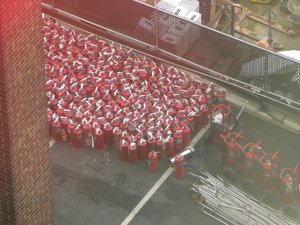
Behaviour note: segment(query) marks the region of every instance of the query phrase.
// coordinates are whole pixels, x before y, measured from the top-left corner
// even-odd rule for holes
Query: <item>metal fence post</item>
[[[266,54],[264,66],[264,88],[265,92],[269,92],[270,91],[269,88],[270,90],[269,86],[270,88],[269,81],[269,70],[268,65],[269,67],[269,55],[267,52]]]
[[[156,4],[157,6],[157,0],[154,0],[155,10],[155,39],[156,37],[155,44],[156,49],[157,51],[159,46],[158,45],[159,36],[158,21],[158,12]]]

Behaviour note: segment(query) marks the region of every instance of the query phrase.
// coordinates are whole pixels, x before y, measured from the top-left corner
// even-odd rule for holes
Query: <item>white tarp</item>
[[[300,51],[296,50],[293,50],[289,51],[285,51],[277,52],[291,58],[295,59],[300,61]]]

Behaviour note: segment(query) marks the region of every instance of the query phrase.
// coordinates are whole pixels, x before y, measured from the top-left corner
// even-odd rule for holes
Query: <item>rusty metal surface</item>
[[[296,0],[289,0],[287,4],[288,8],[291,12],[292,13],[298,16],[300,16],[300,2]]]
[[[284,50],[300,50],[300,44],[298,40],[299,39],[298,35],[300,31],[300,29],[296,27],[293,26],[291,22],[288,21],[288,14],[284,14],[280,12],[279,7],[279,2],[281,1],[273,1],[277,3],[278,4],[271,5],[273,4],[267,5],[266,6],[268,7],[276,13],[276,19],[275,21],[288,28],[292,29],[296,32],[296,36],[288,36],[283,33],[273,29],[273,33],[274,39],[284,45]],[[252,30],[257,33],[258,33],[263,36],[268,36],[268,27],[265,25],[263,25],[252,20],[246,18],[241,24],[242,26]],[[255,13],[263,16],[267,16],[264,12],[264,4],[258,4],[252,3],[249,1],[236,0],[237,3],[242,5],[246,8]],[[240,34],[238,37],[251,43],[256,43],[256,41],[249,39],[251,38],[244,37]]]

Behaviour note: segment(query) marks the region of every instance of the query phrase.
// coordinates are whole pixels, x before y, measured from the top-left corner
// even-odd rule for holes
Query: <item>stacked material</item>
[[[190,189],[194,192],[193,196],[198,203],[202,212],[212,217],[225,224],[234,224],[239,225],[243,224],[248,225],[248,224],[281,225],[288,225],[299,224],[299,221],[290,218],[280,212],[273,209],[263,204],[225,181],[219,177],[217,179],[208,173],[202,173],[202,175],[190,174],[198,178],[198,182],[194,183]]]

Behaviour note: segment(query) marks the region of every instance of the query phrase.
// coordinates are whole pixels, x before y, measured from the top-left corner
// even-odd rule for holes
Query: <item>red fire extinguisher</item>
[[[61,116],[60,115],[60,120],[62,127],[62,129],[66,129],[69,123],[69,119],[67,117]]]
[[[122,130],[118,127],[114,127],[113,130],[112,138],[113,140],[113,146],[116,150],[117,148],[118,150],[119,144],[121,137]]]
[[[134,123],[133,125],[133,123],[129,121],[129,125],[130,124],[128,128],[129,133],[133,135],[135,135],[137,131],[136,132],[136,127]]]
[[[186,147],[190,145],[190,128],[189,126],[185,126],[182,131],[183,141],[183,147]]]
[[[100,128],[98,128],[94,130],[94,146],[95,148],[100,150],[104,149],[104,137],[103,130]]]
[[[138,160],[137,147],[136,143],[132,142],[128,145],[128,162],[132,164],[135,164],[137,161]]]
[[[57,117],[52,123],[52,137],[54,141],[60,141],[61,129],[62,129],[61,126],[61,122],[59,121],[59,117]]]
[[[111,123],[113,127],[119,127],[121,121],[119,117],[115,117],[115,118],[111,120]]]
[[[129,126],[128,120],[130,120],[128,118],[124,118],[122,123],[120,123],[120,128],[124,130],[126,130]]]
[[[61,142],[65,143],[66,142],[68,141],[67,134],[66,130],[64,129],[62,129],[61,132]]]
[[[186,119],[187,119],[189,128],[190,128],[190,136],[194,134],[195,128],[195,111],[194,113],[193,111],[189,113]]]
[[[155,137],[151,136],[147,139],[147,149],[148,153],[155,150],[156,146],[155,148],[156,142],[156,141]]]
[[[81,128],[81,127],[80,123],[73,131],[73,143],[74,147],[79,148],[81,148],[83,145],[83,132]]]
[[[136,136],[134,135],[129,135],[129,137],[127,138],[129,142],[132,142],[137,143],[138,140]]]
[[[197,111],[194,116],[195,124],[194,128],[196,131],[200,131],[202,128],[202,115],[201,111]]]
[[[124,139],[122,139],[119,143],[120,160],[123,161],[128,161],[128,142]]]
[[[125,130],[121,133],[121,138],[123,139],[127,139],[129,137],[129,133]]]
[[[207,99],[206,96],[202,95],[200,97],[199,95],[198,101],[199,105],[205,105],[207,103]]]
[[[83,137],[85,146],[91,146],[92,144],[92,133],[91,126],[87,121],[86,119],[83,120],[84,122],[83,126],[82,124],[83,128]]]
[[[74,113],[69,109],[64,109],[64,113],[65,117],[70,118],[68,119],[73,119]]]
[[[72,143],[73,141],[73,131],[76,127],[78,124],[74,123],[70,118],[70,123],[68,125],[67,130],[67,134],[69,142]]]
[[[156,152],[152,151],[148,153],[149,161],[149,168],[151,172],[157,172],[159,167],[158,166],[158,154]]]
[[[175,147],[174,138],[170,136],[169,135],[166,139],[166,152],[168,157],[173,157],[175,154]]]
[[[184,156],[180,155],[177,155],[175,158],[174,168],[175,170],[175,175],[176,179],[180,179],[184,177],[185,170],[184,165]]]
[[[138,142],[138,158],[142,160],[143,160],[147,159],[147,153],[148,155],[147,148],[147,142],[146,140],[142,138],[142,140],[141,138]]]
[[[163,159],[166,158],[166,145],[165,140],[161,138],[162,139],[157,140],[156,143],[156,150],[157,150],[159,154],[158,157],[159,159]]]
[[[225,102],[226,100],[226,91],[223,89],[222,89],[218,91],[216,95],[217,95],[217,98],[218,104],[221,104]]]
[[[107,123],[103,125],[104,129],[103,127],[104,131],[104,140],[106,145],[112,145],[113,143],[112,133],[113,129],[112,125],[109,123]]]
[[[81,123],[83,118],[84,118],[84,114],[80,111],[80,108],[78,108],[77,111],[74,116],[75,120],[77,123]]]
[[[140,132],[136,132],[138,133],[135,135],[137,139],[138,140],[142,140],[140,139],[144,138],[144,134]]]
[[[61,106],[60,104],[56,105],[59,107],[56,109],[56,114],[59,116],[64,116],[64,110]]]
[[[182,151],[183,147],[182,132],[180,129],[179,131],[177,131],[173,134],[175,145],[175,152],[179,152]]]

